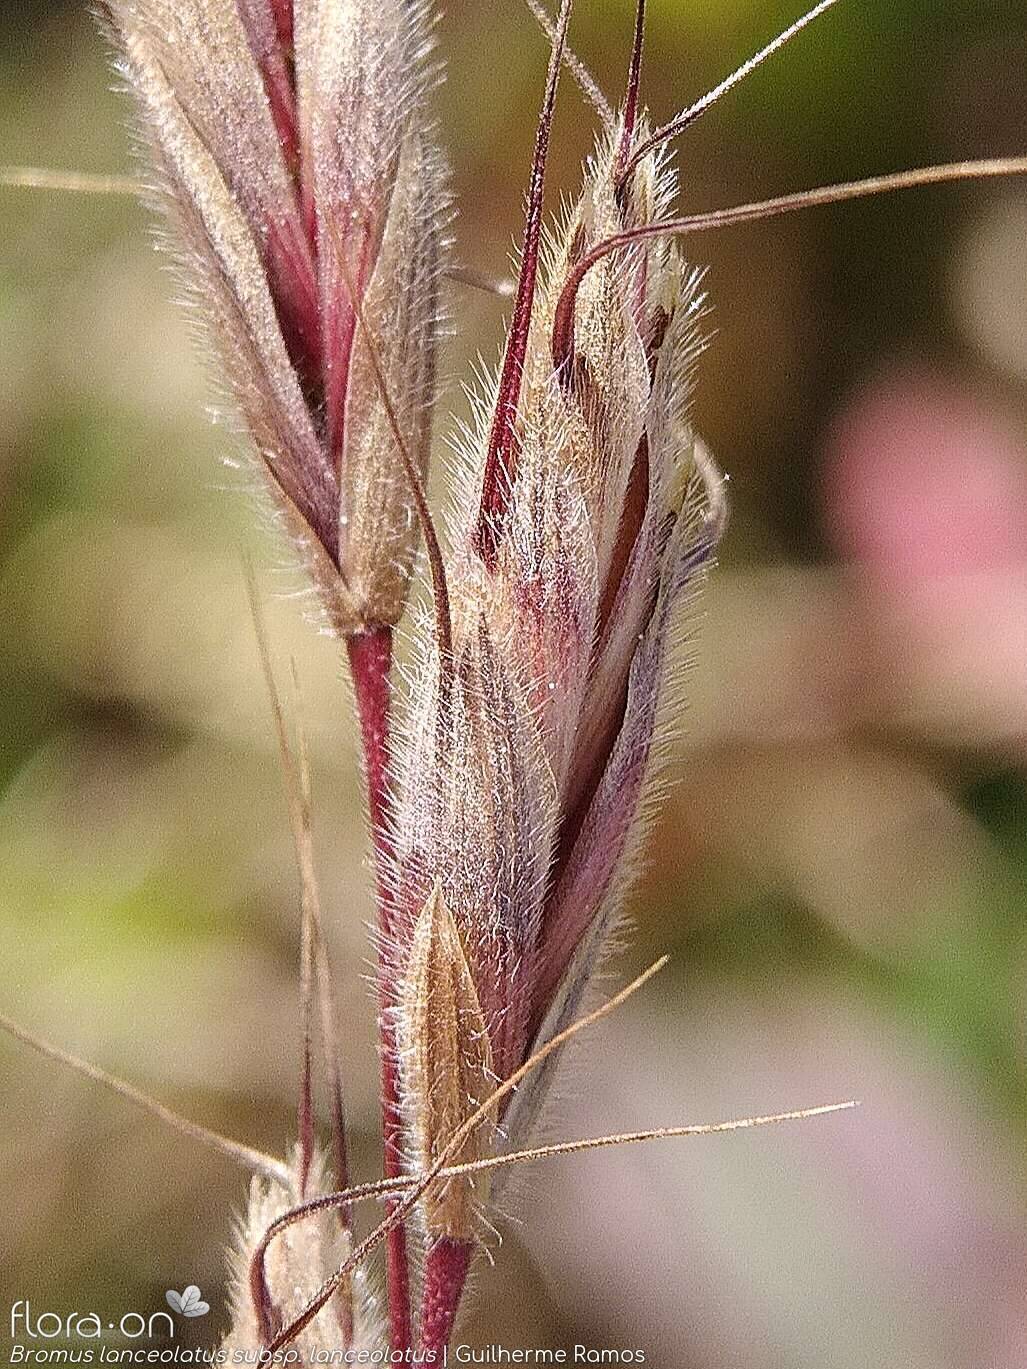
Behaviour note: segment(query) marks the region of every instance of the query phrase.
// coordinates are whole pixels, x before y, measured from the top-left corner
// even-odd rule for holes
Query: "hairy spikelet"
[[[444,180],[427,106],[433,79],[428,7],[399,0],[307,0],[295,6],[264,0],[114,0],[106,9],[125,75],[138,100],[162,207],[172,224],[183,280],[200,309],[218,364],[218,378],[243,420],[283,523],[302,553],[331,626],[344,635],[395,623],[403,611],[418,527],[404,454],[423,479],[428,460],[435,372]]]
[[[398,917],[395,942],[384,955],[401,974],[421,911],[437,885],[471,958],[473,979],[486,1021],[491,1058],[500,1076],[515,1068],[527,1043],[530,1016],[525,969],[533,959],[538,938],[556,796],[522,680],[511,668],[508,628],[480,604],[454,623],[454,657],[429,665],[420,681],[421,710],[409,750],[397,824],[398,845],[393,897]]]
[[[510,503],[513,520],[533,494],[521,471],[530,467],[540,481],[553,480],[552,468],[569,459],[578,471],[596,572],[594,595],[577,616],[588,625],[581,652],[587,661],[579,696],[570,707],[557,697],[552,706],[559,735],[573,739],[551,757],[561,781],[561,833],[547,906],[534,1022],[537,1027],[587,928],[610,923],[626,882],[619,878],[635,843],[658,744],[657,707],[665,673],[671,617],[688,582],[703,574],[709,554],[692,557],[710,493],[694,460],[695,437],[688,421],[693,366],[703,344],[699,324],[704,308],[699,275],[685,266],[673,244],[642,245],[620,259],[604,259],[586,278],[577,300],[572,351],[554,374],[552,341],[556,306],[569,270],[592,248],[615,233],[662,218],[673,195],[673,181],[648,157],[619,197],[614,190],[616,141],[599,150],[585,192],[554,249],[552,268],[540,295],[523,396],[524,436]],[[542,616],[529,604],[520,643]],[[555,422],[570,436],[562,445],[547,440]],[[499,537],[500,553],[511,542],[504,528]],[[550,634],[560,632],[559,619],[545,625]],[[514,581],[524,573],[515,563],[509,571]]]
[[[285,1229],[268,1249],[265,1269],[274,1327],[285,1325],[299,1313],[316,1290],[351,1253],[351,1236],[340,1228],[335,1212],[328,1210]],[[295,1206],[296,1193],[264,1178],[253,1177],[246,1209],[238,1223],[230,1260],[232,1326],[221,1348],[229,1364],[235,1355],[250,1357],[236,1361],[252,1363],[260,1346],[265,1343],[267,1328],[261,1326],[252,1289],[252,1265],[254,1253],[269,1227]],[[379,1350],[385,1337],[379,1292],[364,1270],[355,1271],[344,1308],[339,1299],[326,1306],[297,1340],[296,1348],[304,1363],[315,1363],[314,1356],[344,1340],[354,1352]],[[315,1152],[307,1181],[314,1194],[326,1190],[327,1165],[324,1156]],[[297,1171],[298,1156],[293,1156],[292,1171]]]
[[[601,139],[577,203],[540,251],[540,270],[509,432],[502,431],[513,340],[494,396],[461,455],[465,467],[448,582],[452,630],[452,656],[424,645],[425,669],[416,684],[405,764],[400,773],[396,899],[405,914],[392,955],[393,967],[413,964],[433,881],[445,890],[497,1073],[504,1078],[578,1012],[621,906],[644,830],[666,723],[662,707],[675,614],[702,583],[722,522],[720,477],[690,428],[688,412],[704,307],[700,279],[671,244],[656,240],[599,261],[578,289],[569,339],[560,335],[560,305],[575,267],[606,240],[666,216],[675,183],[652,154],[618,185],[624,125]],[[511,1100],[500,1119],[510,1142],[525,1143],[548,1083],[552,1059]],[[402,992],[395,1006],[408,1055],[429,1049],[428,1027]],[[406,1075],[403,1101],[409,1137],[416,1138],[424,1099]],[[414,1163],[426,1166],[423,1143],[411,1145]],[[471,1052],[470,1034],[452,1054]]]

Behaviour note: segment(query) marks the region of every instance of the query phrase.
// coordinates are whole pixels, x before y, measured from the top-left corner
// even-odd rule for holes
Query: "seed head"
[[[602,258],[577,282],[575,271],[599,245],[667,217],[676,186],[658,150],[626,170],[631,149],[649,133],[631,100],[618,127],[601,136],[576,205],[550,237],[539,234],[537,214],[555,83],[551,78],[537,147],[519,289],[501,373],[463,453],[465,467],[448,582],[452,653],[426,643],[400,786],[395,902],[403,917],[383,973],[408,984],[418,939],[432,930],[421,910],[435,882],[440,886],[482,1017],[496,1075],[505,1078],[576,1013],[619,911],[646,821],[666,725],[668,660],[676,611],[705,575],[724,519],[720,476],[691,429],[688,412],[704,307],[699,273],[686,266],[674,244],[655,238]],[[501,1116],[504,1133],[522,1143],[545,1090],[549,1068],[537,1071]],[[404,1105],[409,1135],[416,1136],[423,1100],[405,1077]],[[402,990],[395,1000],[404,1041],[413,1034],[413,999]],[[453,1058],[467,1058],[483,1029],[477,1020],[449,1050]]]
[[[385,386],[408,458],[423,477],[428,462],[437,334],[437,289],[445,192],[426,102],[435,79],[427,5],[399,0],[314,0],[294,7],[290,0],[109,0],[107,12],[128,81],[137,97],[158,183],[158,199],[172,223],[183,279],[200,308],[227,389],[256,449],[273,502],[302,554],[332,627],[345,635],[397,622],[404,606],[417,532],[410,485],[381,389]]]
[[[253,1287],[254,1253],[261,1245],[268,1230],[295,1206],[299,1192],[261,1177],[252,1178],[245,1213],[237,1224],[236,1239],[230,1252],[231,1328],[221,1347],[224,1362],[253,1363],[256,1352],[268,1337],[297,1316],[318,1287],[352,1252],[352,1239],[330,1208],[284,1228],[270,1244],[261,1262],[263,1294],[255,1298]],[[337,1346],[341,1338],[353,1352],[377,1349],[383,1341],[383,1321],[379,1293],[365,1271],[356,1269],[349,1287],[318,1315],[297,1341],[297,1349],[307,1364],[327,1346]],[[316,1151],[307,1179],[315,1193],[330,1188],[326,1158]],[[290,1169],[295,1175],[299,1168],[299,1155],[294,1153]]]

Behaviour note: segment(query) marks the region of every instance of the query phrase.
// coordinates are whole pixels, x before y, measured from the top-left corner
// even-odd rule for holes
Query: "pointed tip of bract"
[[[428,1171],[462,1126],[491,1092],[493,1073],[488,1029],[460,933],[437,880],[415,922],[406,971],[399,991],[398,1014],[404,1109],[413,1143],[415,1166]],[[430,1238],[474,1239],[475,1182],[467,1177],[439,1181],[425,1193],[421,1206],[426,1230]],[[470,1135],[450,1162],[456,1164],[479,1160],[487,1153],[491,1126],[484,1124]],[[485,1185],[479,1176],[479,1202]]]

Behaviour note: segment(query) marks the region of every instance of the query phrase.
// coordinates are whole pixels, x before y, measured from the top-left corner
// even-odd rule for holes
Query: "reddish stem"
[[[291,58],[294,41],[294,27],[293,0],[271,0],[271,7],[280,43]]]
[[[432,1246],[425,1261],[420,1321],[419,1347],[426,1363],[443,1363],[445,1349],[449,1342],[474,1251],[474,1243],[443,1237]]]
[[[346,640],[361,730],[369,818],[374,849],[377,892],[378,928],[384,954],[392,935],[392,908],[388,890],[388,868],[394,851],[388,779],[390,724],[392,629],[386,626],[378,626]],[[397,1178],[402,1170],[402,1136],[395,1030],[388,1011],[390,1005],[387,978],[379,977],[380,1045],[382,1079],[382,1134],[385,1178]],[[409,1278],[405,1224],[399,1223],[389,1232],[386,1255],[391,1350],[408,1351],[412,1344]]]

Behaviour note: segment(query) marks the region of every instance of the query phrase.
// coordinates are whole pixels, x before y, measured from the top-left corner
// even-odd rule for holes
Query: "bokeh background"
[[[672,968],[609,1024],[563,1078],[560,1135],[737,1116],[858,1096],[862,1110],[797,1126],[554,1161],[524,1177],[529,1199],[486,1276],[465,1334],[474,1344],[641,1349],[658,1369],[1024,1369],[1027,1348],[1027,190],[1024,182],[930,189],[692,239],[716,312],[695,400],[695,419],[731,476],[735,518],[709,596],[670,800],[632,906],[637,929],[618,974],[669,950]],[[318,859],[337,957],[357,1167],[376,1173],[372,1014],[365,983],[368,886],[347,694],[332,643],[316,636],[282,586],[242,480],[221,465],[230,439],[206,419],[206,383],[141,210],[125,199],[2,189],[0,213],[0,1009],[211,1125],[280,1153],[290,1134],[299,1049],[295,1000],[298,897],[282,790],[247,606],[240,549],[251,548],[263,575],[276,659],[296,658],[314,757]],[[1021,0],[843,3],[694,127],[679,149],[684,205],[697,209],[914,164],[1027,148],[1027,22]],[[223,1250],[246,1186],[239,1172],[68,1072],[0,1039],[0,1346],[11,1301],[108,1317],[163,1307],[163,1289],[198,1282],[223,1326]],[[451,74],[441,102],[461,211],[454,230],[463,262],[501,274],[515,233],[546,49],[517,0],[450,0],[440,36]],[[126,113],[83,5],[8,0],[0,9],[0,161],[101,172],[129,170]],[[652,0],[644,92],[657,117],[669,117],[796,16],[783,0]],[[580,0],[573,40],[610,92],[622,82],[632,21],[627,0]],[[458,383],[475,351],[497,355],[503,304],[454,289],[447,408],[467,411]],[[592,124],[569,80],[561,95],[550,186],[573,190]]]

